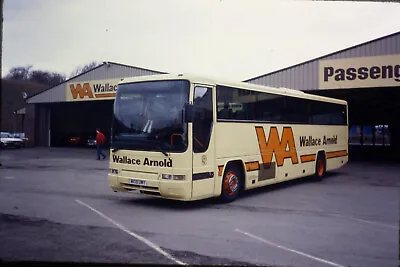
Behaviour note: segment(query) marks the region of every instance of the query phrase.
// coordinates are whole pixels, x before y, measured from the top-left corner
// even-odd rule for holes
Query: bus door
[[[193,167],[192,198],[200,198],[212,195],[214,191],[215,161],[214,136],[213,111],[213,87],[208,85],[195,84],[194,89],[194,98],[193,102],[194,110],[192,133],[193,161]]]

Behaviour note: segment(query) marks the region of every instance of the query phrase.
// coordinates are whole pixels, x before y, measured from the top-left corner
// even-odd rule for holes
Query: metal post
[[[48,147],[51,147],[51,116],[50,112],[51,114],[51,109],[49,105],[48,110]]]

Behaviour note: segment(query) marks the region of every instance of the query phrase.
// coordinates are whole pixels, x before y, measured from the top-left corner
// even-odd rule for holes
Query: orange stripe
[[[96,94],[96,96],[95,94],[96,98],[102,98],[111,97],[115,97],[116,94],[114,93],[104,93],[100,94]]]
[[[251,171],[258,170],[260,169],[259,162],[257,161],[253,161],[255,162],[246,162],[245,165],[246,167],[246,171]]]
[[[341,157],[346,156],[348,155],[346,150],[343,150],[339,151],[327,152],[326,155],[328,159],[330,158]]]
[[[218,176],[222,176],[223,172],[224,165],[223,167],[223,165],[219,165],[221,166],[218,166]]]
[[[316,155],[314,154],[310,154],[306,155],[302,155],[300,156],[302,164],[303,163],[308,162],[315,161],[316,157]]]

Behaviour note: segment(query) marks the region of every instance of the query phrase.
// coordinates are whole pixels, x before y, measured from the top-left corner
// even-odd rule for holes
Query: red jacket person
[[[99,128],[97,128],[96,131],[97,135],[96,136],[97,154],[97,160],[100,160],[100,156],[102,156],[102,159],[105,159],[107,157],[103,154],[102,149],[102,145],[105,143],[106,139],[105,135],[101,132]]]

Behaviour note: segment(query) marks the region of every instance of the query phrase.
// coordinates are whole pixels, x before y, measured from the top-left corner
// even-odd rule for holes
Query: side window
[[[310,124],[333,125],[346,125],[347,121],[346,106],[337,104],[322,102],[312,101],[311,104]]]
[[[245,90],[223,86],[217,85],[217,118],[223,120],[240,120],[238,121],[254,120],[256,115],[256,109],[257,95],[253,92]]]
[[[212,89],[207,87],[200,86],[196,86],[194,93],[194,108],[193,133],[193,151],[196,153],[200,153],[205,152],[208,148],[211,135],[213,118],[212,105]]]
[[[232,101],[233,103],[233,95],[234,91],[230,88],[223,86],[217,86],[217,118],[220,119],[232,119],[233,112],[231,106]]]
[[[256,121],[280,123],[319,124],[322,125],[346,125],[347,119],[346,106],[332,103],[315,101],[301,98],[248,90],[217,85],[216,91],[217,101],[217,119],[223,121],[228,121],[232,120],[239,121]]]
[[[283,96],[266,93],[259,93],[256,104],[256,120],[262,121],[275,122],[279,122],[284,121],[284,105],[285,105]]]
[[[308,124],[309,116],[309,101],[305,99],[292,97],[286,97],[285,102],[284,117],[284,121],[288,123]]]

